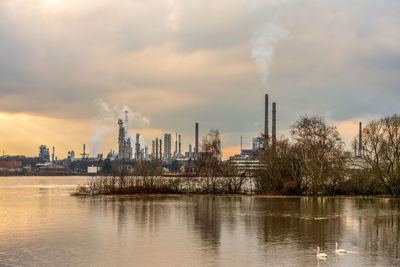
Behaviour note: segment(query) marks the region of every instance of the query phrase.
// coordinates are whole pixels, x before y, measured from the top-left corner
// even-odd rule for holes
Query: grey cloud
[[[319,0],[287,1],[288,5],[281,7],[278,1],[239,1],[108,1],[68,1],[68,8],[54,11],[45,11],[41,0],[30,1],[21,7],[11,0],[5,0],[6,4],[0,5],[0,111],[27,112],[79,119],[91,119],[96,111],[90,104],[99,96],[111,104],[133,106],[138,105],[141,113],[151,117],[153,127],[182,129],[190,133],[195,120],[201,121],[205,128],[214,126],[233,136],[242,131],[257,135],[263,112],[262,99],[265,89],[260,83],[256,71],[234,71],[225,73],[220,70],[234,66],[238,68],[252,64],[250,42],[254,32],[262,26],[266,18],[274,16],[278,9],[281,15],[277,20],[290,34],[278,43],[270,68],[269,94],[278,104],[279,129],[286,130],[302,113],[325,115],[328,119],[338,121],[393,113],[399,110],[400,58],[399,38],[400,26],[400,5],[398,1],[337,0],[328,2]],[[199,53],[214,53],[206,64],[183,74],[178,72],[190,67],[190,61],[179,59],[171,65],[159,58],[148,58],[149,62],[128,61],[147,49],[169,46],[167,51],[179,55],[195,55]],[[171,104],[147,100],[145,105],[135,103],[135,94],[143,91],[150,94],[164,91],[173,96],[188,95],[200,100],[174,109]]]

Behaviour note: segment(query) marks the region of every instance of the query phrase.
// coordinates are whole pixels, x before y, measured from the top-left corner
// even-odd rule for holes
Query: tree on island
[[[304,194],[311,195],[325,194],[334,195],[343,176],[345,160],[343,154],[343,143],[338,132],[334,126],[330,126],[320,117],[315,117],[302,116],[299,120],[294,123],[291,128],[291,132],[292,142],[286,139],[280,140],[275,144],[269,145],[260,156],[261,168],[258,173],[255,180],[257,189],[263,193],[294,194],[300,195]]]
[[[217,193],[218,183],[217,175],[219,175],[221,171],[221,164],[220,160],[221,154],[221,145],[220,134],[217,129],[211,129],[207,136],[204,136],[201,141],[200,152],[195,157],[194,164],[196,172],[198,176],[204,178],[203,184],[203,191]]]
[[[337,187],[344,174],[344,165],[345,161],[343,144],[340,135],[335,126],[331,126],[327,125],[323,118],[303,116],[292,126],[291,133],[292,137],[295,141],[294,146],[298,148],[299,157],[301,164],[303,179],[309,194],[316,195],[320,192],[325,193],[330,195],[334,195]]]
[[[380,181],[390,194],[395,197],[400,197],[400,119],[399,115],[395,114],[394,115],[370,122],[362,131],[363,143],[364,159],[366,163],[366,167],[365,168],[368,173]]]

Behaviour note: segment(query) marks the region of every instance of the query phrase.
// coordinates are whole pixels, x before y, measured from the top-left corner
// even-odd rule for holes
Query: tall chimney
[[[276,137],[276,104],[274,101],[272,104],[272,144],[275,145],[277,140]]]
[[[152,152],[151,157],[152,155],[152,160],[155,160],[155,142],[156,141],[152,140]]]
[[[161,162],[162,160],[162,140],[160,137],[159,144],[159,153],[160,157],[159,158]]]
[[[179,136],[179,149],[178,154],[180,157],[181,153],[181,135],[179,134],[178,138]]]
[[[156,142],[155,148],[156,146],[156,151],[155,156],[157,161],[159,158],[159,151],[158,147],[159,145],[158,138],[156,138],[155,144]]]
[[[195,154],[196,156],[199,151],[199,123],[195,123],[195,152],[194,150]]]
[[[178,150],[178,135],[176,132],[175,146],[175,158],[177,156]]]
[[[240,154],[242,154],[242,136],[240,136]]]
[[[269,142],[269,120],[268,122],[269,118],[268,111],[269,107],[268,94],[265,94],[265,124],[264,126],[266,142],[266,146],[268,146]]]
[[[363,147],[362,138],[362,122],[359,122],[359,157],[362,157],[363,155],[363,149],[362,145]]]

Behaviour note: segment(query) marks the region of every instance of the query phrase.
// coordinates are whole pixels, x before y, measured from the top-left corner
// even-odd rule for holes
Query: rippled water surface
[[[116,197],[70,197],[76,185],[85,183],[86,177],[2,177],[0,181],[0,266],[208,266],[400,266],[399,240],[400,226],[400,209],[398,200],[380,199],[284,198],[242,197],[190,196]],[[328,254],[328,260],[317,260],[315,246],[320,246],[322,252]],[[336,240],[349,253],[337,256],[334,252]]]

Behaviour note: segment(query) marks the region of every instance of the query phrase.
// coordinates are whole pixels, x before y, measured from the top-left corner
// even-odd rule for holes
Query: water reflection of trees
[[[400,226],[400,219],[399,200],[380,199],[371,199],[369,200],[355,200],[354,205],[360,212],[358,220],[359,222],[359,227],[360,241],[362,248],[371,254],[375,254],[380,251],[389,257],[400,258],[399,244]]]
[[[188,221],[191,225],[193,223],[198,230],[201,240],[211,245],[216,246],[219,244],[220,240],[221,223],[220,208],[220,201],[217,200],[216,197],[200,197],[195,199],[196,205],[193,211],[193,220],[189,216]]]
[[[348,249],[367,252],[371,262],[378,259],[377,254],[393,258],[399,258],[400,213],[399,201],[395,200],[320,198],[289,198],[285,199],[277,198],[233,197],[194,197],[119,198],[98,197],[90,200],[91,211],[95,217],[107,217],[117,221],[118,231],[122,233],[130,227],[134,227],[144,234],[151,234],[160,231],[166,227],[175,227],[175,231],[182,231],[183,235],[201,242],[200,247],[206,250],[209,256],[218,257],[219,248],[227,236],[222,236],[222,232],[234,235],[239,231],[244,231],[247,238],[254,242],[259,242],[260,247],[277,244],[287,244],[297,250],[304,251],[312,251],[318,245],[326,249],[334,248],[334,244],[337,240]]]
[[[399,202],[394,200],[390,201],[379,200],[353,199],[309,198],[299,199],[256,199],[253,209],[258,211],[262,216],[253,216],[256,223],[255,227],[258,234],[263,237],[263,242],[291,243],[305,250],[311,250],[317,245],[329,247],[333,247],[336,241],[344,242],[355,250],[368,252],[372,260],[379,253],[389,257],[400,258],[399,245],[400,223]]]
[[[97,197],[90,199],[90,203],[92,215],[98,218],[111,218],[116,221],[119,231],[123,231],[131,226],[151,232],[157,230],[158,227],[163,226],[163,223],[168,219],[171,206],[161,204],[167,199],[163,197],[159,198],[144,197],[142,198],[118,197]]]

